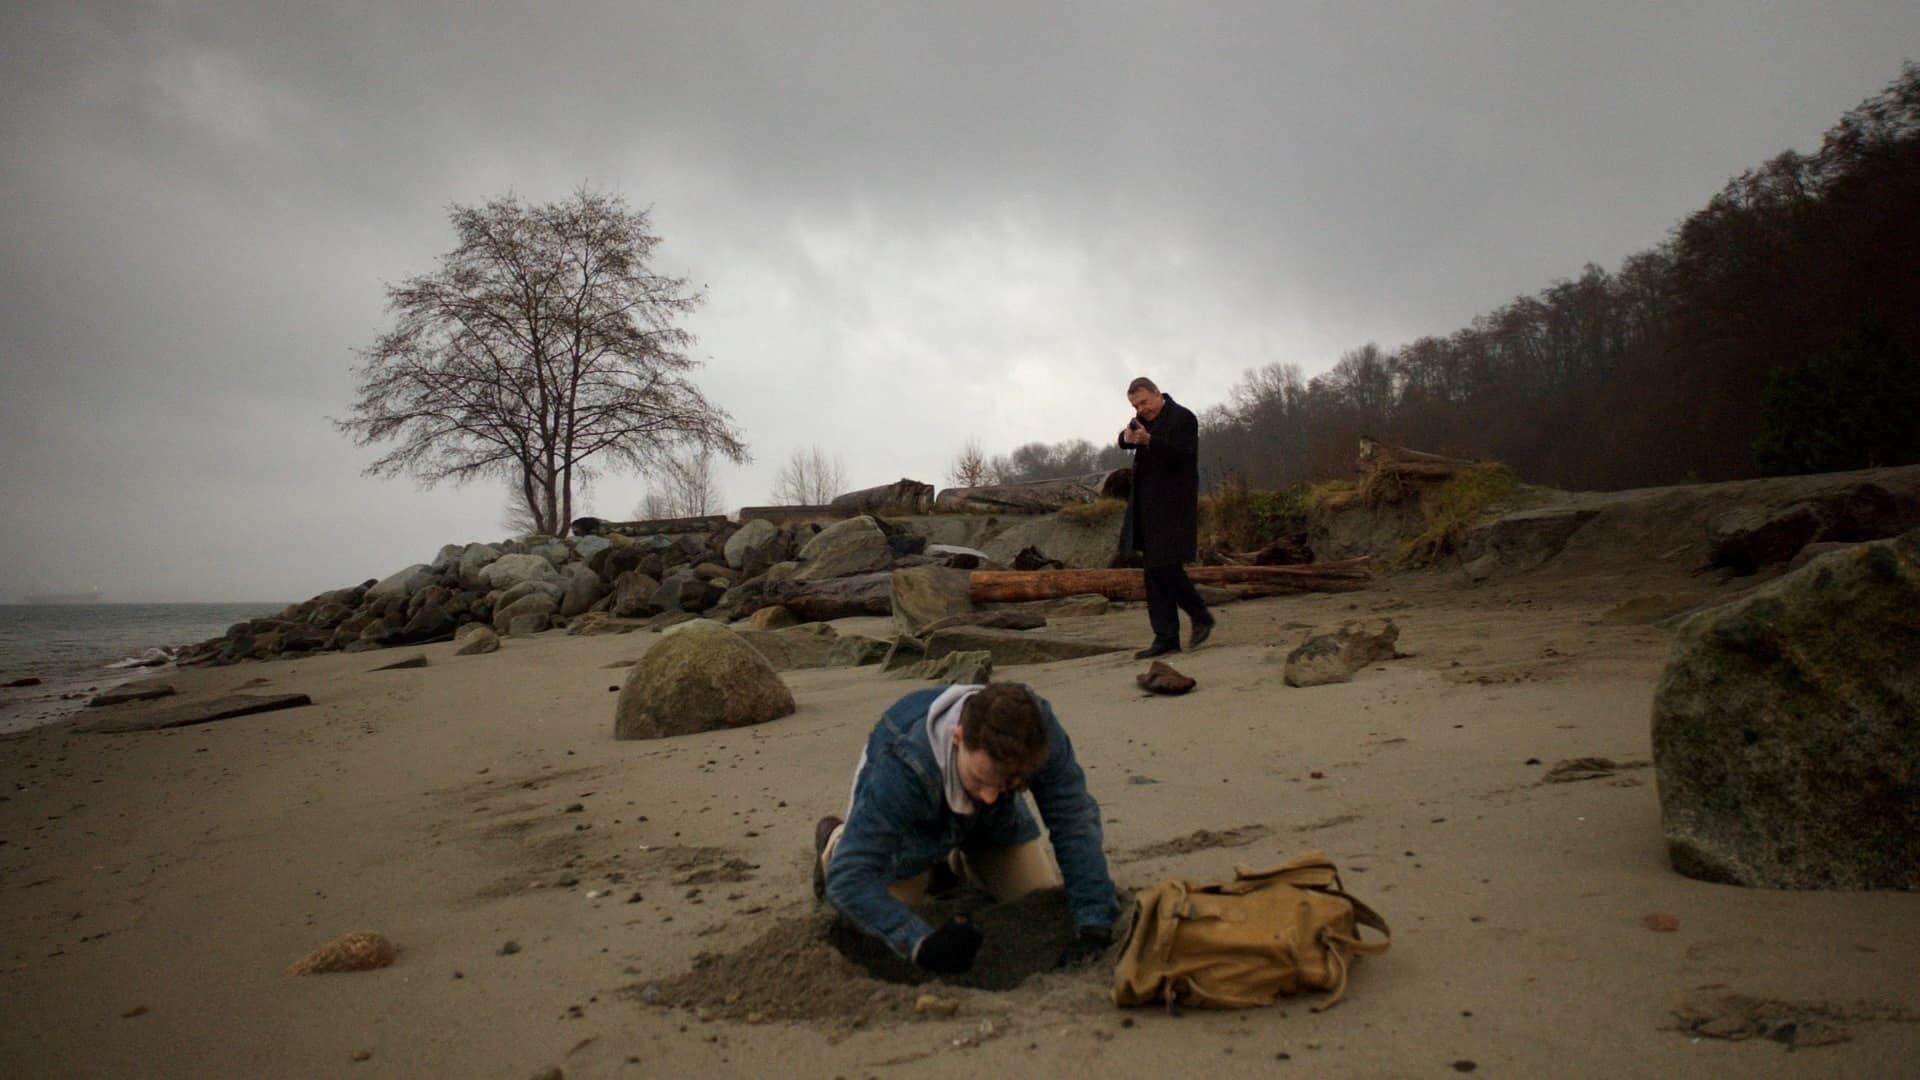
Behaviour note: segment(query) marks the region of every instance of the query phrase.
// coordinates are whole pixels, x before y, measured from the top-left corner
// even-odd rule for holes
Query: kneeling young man
[[[897,954],[936,974],[959,974],[971,968],[982,934],[961,915],[934,929],[911,909],[924,897],[934,869],[957,851],[973,874],[1001,903],[1064,882],[1076,936],[1058,960],[1062,966],[1086,962],[1100,956],[1110,942],[1118,905],[1103,851],[1099,808],[1050,705],[1023,684],[997,683],[928,689],[908,694],[887,710],[871,733],[857,769],[847,818],[823,817],[816,830],[814,889],[860,930],[887,943]],[[1040,828],[1019,794],[1029,789],[1048,830],[1058,870],[1040,843]]]

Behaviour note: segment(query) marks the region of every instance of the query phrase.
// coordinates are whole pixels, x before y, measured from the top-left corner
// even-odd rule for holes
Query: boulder
[[[437,576],[449,575],[457,572],[459,561],[465,550],[465,545],[449,544],[442,547],[429,565],[430,571]]]
[[[1125,645],[1036,635],[1028,632],[964,626],[938,630],[926,638],[927,659],[938,659],[952,652],[983,651],[990,654],[996,666],[1009,666],[1078,658],[1125,650]]]
[[[690,573],[671,573],[650,598],[652,606],[658,610],[700,612],[716,604],[725,592],[712,582],[699,579]]]
[[[471,623],[464,627],[456,634],[454,655],[476,655],[494,652],[500,648],[499,638],[489,626],[481,623]]]
[[[574,553],[566,542],[550,537],[528,538],[528,553],[544,558],[557,570],[572,558]]]
[[[1042,628],[1047,625],[1047,618],[1038,611],[1008,609],[989,611],[976,611],[943,617],[928,623],[920,630],[923,635],[954,626],[972,626],[1011,630],[1028,630]]]
[[[835,523],[808,541],[799,556],[801,567],[795,576],[797,580],[812,581],[845,577],[889,569],[893,556],[887,535],[870,516],[864,515]]]
[[[1051,618],[1095,617],[1107,614],[1112,608],[1112,603],[1106,596],[1099,594],[1080,594],[1043,602],[1042,610]]]
[[[887,653],[889,643],[856,635],[841,636],[827,623],[809,623],[778,630],[739,630],[739,636],[763,654],[776,670],[787,670],[863,666],[880,662]]]
[[[435,600],[421,606],[392,639],[390,644],[410,644],[441,640],[451,637],[459,625],[459,621],[442,600]]]
[[[895,672],[912,668],[927,658],[925,642],[911,635],[897,635],[890,644],[888,651],[882,658],[881,667],[884,672]]]
[[[770,583],[791,581],[797,574],[800,568],[800,563],[788,560],[775,563],[769,567],[764,575],[765,580]]]
[[[549,612],[530,611],[516,614],[509,620],[507,632],[510,636],[529,636],[543,632],[552,627],[552,616]]]
[[[792,611],[780,605],[769,605],[755,610],[749,618],[749,626],[756,630],[776,630],[798,625],[799,621]]]
[[[709,561],[704,561],[696,564],[693,569],[695,576],[701,579],[718,583],[724,589],[740,576],[728,567]]]
[[[965,651],[949,653],[937,659],[922,660],[893,672],[894,677],[938,682],[950,684],[984,684],[991,681],[993,669],[993,657],[988,651]]]
[[[767,566],[785,557],[787,545],[782,540],[779,528],[769,521],[758,519],[743,524],[724,544],[723,555],[726,564],[750,577],[764,572]],[[752,567],[757,563],[757,571]]]
[[[568,618],[587,612],[606,590],[598,576],[583,563],[575,562],[567,565],[562,571],[564,588],[560,603],[559,614]]]
[[[773,720],[796,711],[795,698],[763,655],[735,633],[712,621],[700,620],[676,628],[653,645],[631,669],[615,704],[615,738],[620,739],[648,739],[749,726]]]
[[[627,618],[656,614],[661,609],[653,602],[653,597],[660,587],[659,581],[642,571],[636,569],[623,572],[614,580],[610,593],[613,599],[608,612],[616,617]]]
[[[919,634],[928,623],[973,612],[970,590],[970,571],[937,567],[915,567],[893,570],[890,577],[890,603],[894,624],[901,634]]]
[[[478,572],[477,578],[480,584],[491,590],[505,591],[526,581],[547,582],[558,582],[558,574],[552,562],[540,556],[531,554],[508,554],[499,556]]]
[[[466,546],[457,562],[457,571],[461,583],[469,587],[478,587],[484,584],[479,576],[481,571],[502,555],[501,551],[493,545],[475,543]]]
[[[414,564],[383,579],[366,591],[365,602],[385,602],[395,597],[404,598],[409,597],[432,584],[434,579],[431,569],[425,564]]]
[[[612,541],[605,536],[589,535],[576,537],[569,541],[576,559],[585,562],[589,562],[602,552],[612,548]]]
[[[982,545],[982,551],[995,563],[1012,566],[1017,556],[1025,549],[1033,548],[1046,560],[1057,561],[1071,568],[1097,568],[1109,566],[1118,546],[1123,514],[1117,513],[1104,520],[1077,520],[1066,515],[1046,514],[1021,520]]]
[[[923,555],[952,568],[966,570],[989,568],[994,568],[992,561],[986,553],[978,549],[956,545],[930,543],[923,549]]]
[[[1920,890],[1920,693],[1920,530],[1894,540],[1867,543],[1826,555],[1728,604],[1694,614],[1681,623],[1653,702],[1652,739],[1665,837],[1672,866],[1682,874],[1711,881],[1767,888]]]
[[[516,618],[536,615],[548,620],[558,611],[556,600],[544,592],[532,592],[507,605],[496,606],[491,619],[492,628],[498,633],[513,634],[512,627]]]
[[[1395,645],[1399,631],[1390,619],[1346,623],[1332,633],[1315,633],[1286,656],[1284,680],[1288,686],[1305,687],[1350,681],[1354,673],[1370,663],[1400,656]]]
[[[571,620],[567,625],[568,636],[593,636],[633,632],[644,627],[645,620],[615,617],[603,612],[589,612]]]

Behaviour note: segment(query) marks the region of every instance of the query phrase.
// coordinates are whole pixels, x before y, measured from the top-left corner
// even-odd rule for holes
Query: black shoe
[[[1135,654],[1135,658],[1141,660],[1152,659],[1163,655],[1180,652],[1180,647],[1177,642],[1167,642],[1157,641],[1145,649],[1141,650]]]
[[[1192,629],[1190,638],[1187,648],[1193,649],[1198,647],[1208,640],[1215,624],[1211,622],[1196,624]]]
[[[813,862],[812,881],[813,893],[817,900],[825,900],[826,878],[821,856],[834,830],[843,823],[843,819],[830,815],[821,818],[816,825],[813,850],[814,857]]]

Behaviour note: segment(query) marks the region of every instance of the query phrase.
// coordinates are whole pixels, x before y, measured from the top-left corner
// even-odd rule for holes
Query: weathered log
[[[857,516],[859,511],[822,505],[794,505],[790,506],[759,506],[743,507],[738,513],[738,520],[743,524],[755,520],[764,520],[776,525],[825,520],[840,520]]]
[[[812,581],[785,581],[769,583],[765,586],[762,603],[783,605],[802,621],[822,621],[851,616],[891,614],[891,570],[839,577]]]
[[[933,504],[936,511],[1038,514],[1056,511],[1067,505],[1096,501],[1103,498],[1125,498],[1130,493],[1132,472],[1130,467],[1104,472],[1012,484],[951,488],[941,491]]]
[[[628,522],[611,522],[591,517],[576,519],[570,526],[571,533],[579,536],[615,533],[631,536],[715,532],[730,524],[725,515],[707,515],[703,516],[645,520]]]
[[[831,509],[856,513],[869,513],[924,514],[932,511],[935,497],[935,486],[903,478],[895,483],[839,494],[828,503]]]
[[[1074,595],[1099,594],[1111,600],[1139,600],[1145,597],[1144,574],[1140,569],[1065,569],[1036,571],[972,571],[970,579],[970,599],[975,603],[1045,600]],[[1275,595],[1292,593],[1353,591],[1366,588],[1371,578],[1371,560],[1365,557],[1334,562],[1293,566],[1204,566],[1188,568],[1188,577],[1196,584],[1232,587],[1243,595]]]

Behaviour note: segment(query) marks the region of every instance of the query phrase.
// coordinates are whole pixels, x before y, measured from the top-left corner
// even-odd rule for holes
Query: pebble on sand
[[[323,945],[292,965],[288,973],[295,976],[311,974],[372,970],[385,967],[393,963],[398,951],[396,946],[388,939],[377,933],[356,932],[344,935]]]

